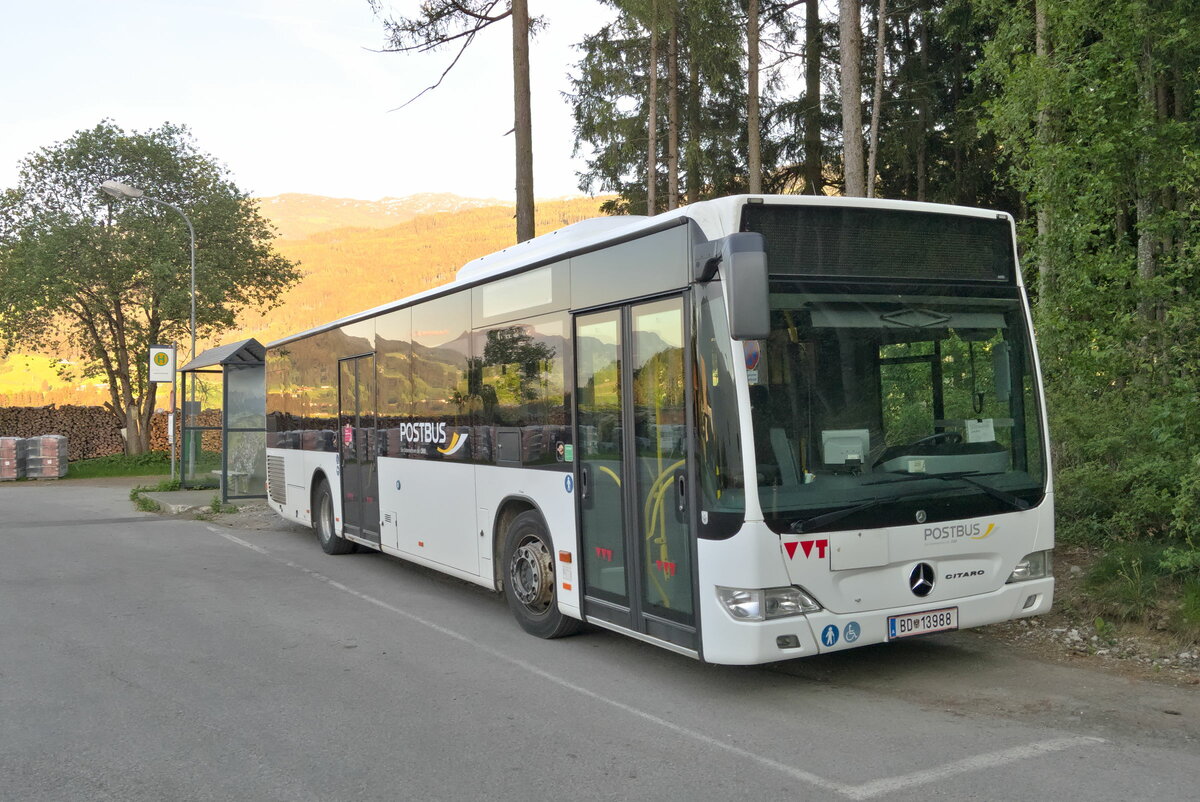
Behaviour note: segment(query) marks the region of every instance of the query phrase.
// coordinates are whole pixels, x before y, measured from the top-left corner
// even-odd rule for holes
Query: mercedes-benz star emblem
[[[927,520],[926,510],[918,510],[915,515],[916,523],[923,523]]]
[[[933,590],[935,577],[933,567],[926,563],[918,563],[914,568],[910,574],[909,581],[910,588],[914,594],[919,597],[925,597]]]

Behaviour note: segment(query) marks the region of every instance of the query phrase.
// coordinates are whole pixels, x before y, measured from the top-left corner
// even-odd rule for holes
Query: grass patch
[[[154,485],[138,485],[130,490],[129,497],[137,510],[147,512],[156,512],[161,511],[161,505],[143,494],[150,492],[169,492],[181,489],[181,484],[179,480],[164,479]]]
[[[1115,635],[1114,622],[1130,623],[1169,632],[1190,643],[1200,642],[1200,576],[1194,549],[1153,541],[1114,543],[1091,567],[1084,579],[1079,601],[1089,616],[1095,616],[1097,634],[1108,643]]]
[[[213,514],[228,513],[233,513],[238,511],[238,506],[230,504],[223,504],[219,494],[214,494],[210,506],[210,510]]]
[[[1101,615],[1115,620],[1138,621],[1145,619],[1156,605],[1159,593],[1159,586],[1165,575],[1160,568],[1165,547],[1151,542],[1117,543],[1095,563],[1088,575],[1085,584],[1090,593],[1090,601],[1098,607]]]
[[[139,494],[133,499],[135,508],[140,511],[147,512],[157,512],[161,510],[161,505],[149,497]]]
[[[145,476],[170,474],[170,461],[167,452],[151,452],[134,456],[114,455],[70,462],[66,478],[86,478],[136,476]]]

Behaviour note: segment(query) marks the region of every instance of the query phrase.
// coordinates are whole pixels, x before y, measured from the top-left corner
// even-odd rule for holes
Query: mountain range
[[[280,232],[274,246],[282,255],[299,262],[304,276],[271,311],[244,310],[235,329],[222,333],[217,341],[198,344],[198,350],[251,337],[265,343],[453,280],[457,269],[472,260],[515,243],[514,205],[510,202],[463,197],[444,193],[429,193],[370,201],[291,193],[260,199],[260,209]],[[51,367],[57,356],[16,354],[0,362],[0,405],[97,404],[107,400],[107,390],[96,378],[73,386],[58,379]],[[537,234],[544,234],[580,220],[600,216],[599,207],[606,198],[567,198],[536,203]],[[197,270],[203,270],[203,254],[198,252]]]
[[[423,193],[402,197],[387,197],[374,201],[340,198],[294,193],[288,193],[259,199],[260,211],[275,224],[281,239],[303,239],[316,233],[339,228],[387,228],[426,214],[447,213],[492,206],[512,206],[503,200],[469,198],[447,193]]]

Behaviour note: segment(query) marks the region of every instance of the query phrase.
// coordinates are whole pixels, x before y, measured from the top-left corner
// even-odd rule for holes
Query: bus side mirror
[[[757,233],[741,232],[707,243],[697,248],[697,258],[694,264],[694,279],[702,283],[711,281],[719,271],[724,284],[730,333],[734,340],[766,339],[770,331],[770,317],[768,299],[768,272],[763,235]]]

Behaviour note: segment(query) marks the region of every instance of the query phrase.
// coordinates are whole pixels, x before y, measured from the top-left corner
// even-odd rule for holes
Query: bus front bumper
[[[912,635],[901,634],[889,621],[894,617],[953,610],[954,629],[965,629],[1049,612],[1053,600],[1054,577],[1007,584],[993,592],[905,607],[841,614],[825,611],[764,621],[735,621],[718,603],[709,608],[704,620],[704,660],[709,663],[743,665],[767,663],[903,639]],[[948,616],[942,615],[933,623],[944,624]]]

